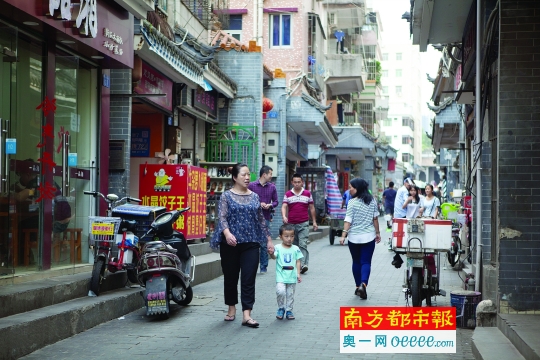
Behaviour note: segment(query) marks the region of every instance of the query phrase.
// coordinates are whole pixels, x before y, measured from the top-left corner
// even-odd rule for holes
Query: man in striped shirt
[[[294,225],[295,229],[295,239],[293,243],[299,247],[304,257],[302,260],[301,270],[301,274],[307,273],[309,261],[309,253],[307,249],[307,245],[309,234],[309,215],[310,213],[313,221],[313,231],[317,231],[318,227],[316,220],[316,215],[314,203],[311,193],[303,187],[304,183],[301,174],[294,174],[292,178],[293,189],[286,192],[284,196],[281,212],[284,224],[288,223]]]

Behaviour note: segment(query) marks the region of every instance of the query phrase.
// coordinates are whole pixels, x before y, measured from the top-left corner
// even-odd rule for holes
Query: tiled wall
[[[500,0],[500,27],[499,98],[499,130],[498,134],[499,148],[499,218],[490,221],[500,221],[499,234],[508,234],[500,238],[499,265],[499,289],[501,304],[506,300],[509,308],[517,311],[540,310],[540,227],[538,205],[540,201],[540,138],[538,134],[540,127],[540,114],[537,101],[540,96],[540,34],[540,1],[524,1]]]
[[[130,159],[131,137],[131,98],[127,97],[111,97],[110,106],[110,140],[125,140],[125,170],[116,170],[100,169],[100,171],[109,171],[109,192],[116,194],[121,198],[129,195],[130,183]],[[111,85],[111,94],[130,94],[132,85],[131,70],[118,70],[110,69]]]

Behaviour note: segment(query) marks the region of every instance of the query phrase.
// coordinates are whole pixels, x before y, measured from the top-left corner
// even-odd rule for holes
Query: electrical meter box
[[[279,133],[271,132],[267,132],[263,134],[264,136],[264,146],[263,153],[268,154],[278,154],[279,152]],[[276,170],[275,168],[272,169]]]
[[[278,175],[278,164],[277,160],[278,156],[277,154],[265,154],[265,159],[264,164],[271,167],[273,169],[272,174],[273,177],[277,177]]]

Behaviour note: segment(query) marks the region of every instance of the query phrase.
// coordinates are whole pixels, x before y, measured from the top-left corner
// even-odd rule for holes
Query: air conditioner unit
[[[277,177],[278,175],[278,155],[276,154],[265,154],[264,164],[271,167],[273,169],[272,174],[273,177]]]

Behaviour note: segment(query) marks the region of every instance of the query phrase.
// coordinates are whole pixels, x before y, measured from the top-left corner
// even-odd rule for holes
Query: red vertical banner
[[[349,174],[348,172],[344,172],[342,173],[343,177],[343,192],[347,191],[349,188]]]
[[[141,205],[158,206],[163,206],[170,210],[179,210],[190,206],[190,210],[185,213],[177,221],[175,225],[175,229],[183,233],[186,239],[193,239],[206,238],[206,186],[207,170],[202,168],[189,165],[147,164],[140,164],[139,197],[143,200]]]

